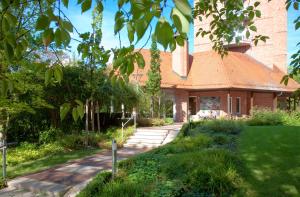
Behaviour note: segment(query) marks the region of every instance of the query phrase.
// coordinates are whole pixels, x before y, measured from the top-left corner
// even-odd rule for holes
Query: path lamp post
[[[137,128],[136,122],[137,114],[136,109],[134,106],[132,114],[134,121],[134,129],[136,133],[136,126]]]
[[[124,106],[123,102],[121,106],[122,112],[122,118],[121,116],[122,122],[122,143],[124,140],[124,123],[125,115],[124,110]]]

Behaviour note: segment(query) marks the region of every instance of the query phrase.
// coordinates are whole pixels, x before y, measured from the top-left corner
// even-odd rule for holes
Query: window
[[[241,98],[240,97],[236,97],[236,114],[241,114]]]
[[[220,97],[200,97],[200,110],[220,110],[221,102],[221,101]]]

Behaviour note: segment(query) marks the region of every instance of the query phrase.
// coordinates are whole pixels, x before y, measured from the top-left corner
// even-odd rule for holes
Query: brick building
[[[270,36],[266,43],[260,42],[256,47],[251,41],[243,38],[239,44],[231,43],[227,45],[229,49],[229,54],[222,59],[217,53],[211,50],[211,43],[207,37],[194,37],[194,54],[189,54],[187,41],[183,47],[177,47],[173,53],[165,52],[161,52],[161,67],[162,81],[161,86],[167,94],[169,98],[173,100],[173,113],[175,121],[186,121],[189,111],[193,117],[218,116],[216,117],[229,116],[238,116],[249,115],[251,109],[256,106],[265,108],[276,109],[279,102],[283,101],[294,91],[300,87],[298,83],[293,80],[289,80],[289,84],[286,86],[280,83],[281,79],[287,72],[287,12],[285,8],[285,0],[269,1],[265,0],[261,0],[260,9],[263,15],[255,23],[259,34]],[[146,62],[145,70],[136,69],[133,75],[132,80],[142,85],[147,81],[147,73],[150,66],[150,50],[141,50]],[[194,20],[195,29],[208,27],[209,21],[201,22]]]

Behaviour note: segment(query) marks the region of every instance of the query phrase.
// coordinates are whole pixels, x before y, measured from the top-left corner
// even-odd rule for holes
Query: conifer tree
[[[151,96],[151,115],[153,118],[154,114],[154,98],[158,96],[160,92],[161,79],[160,64],[161,60],[160,59],[160,52],[157,47],[157,42],[155,38],[153,37],[152,36],[152,41],[151,50],[150,48],[151,55],[150,68],[147,74],[148,76],[148,80],[146,83],[146,89],[147,93]]]

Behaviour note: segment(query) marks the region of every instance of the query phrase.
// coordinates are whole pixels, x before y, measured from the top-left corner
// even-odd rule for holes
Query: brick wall
[[[272,1],[268,2],[268,0],[260,0],[261,4],[260,4],[259,8],[262,14],[261,18],[258,19],[254,22],[258,30],[257,34],[269,36],[271,38],[265,43],[261,42],[256,46],[252,42],[250,47],[246,47],[234,48],[233,50],[248,54],[260,62],[271,68],[275,65],[282,71],[287,74],[287,12],[285,8],[285,0],[280,0]],[[200,35],[196,37],[197,30],[201,27],[207,30],[209,26],[210,19],[209,18],[200,23],[197,19],[194,22],[195,29],[194,34],[194,52],[198,52],[211,50],[212,45],[207,35],[204,39]],[[256,34],[252,34],[253,38]]]
[[[188,91],[184,90],[177,89],[174,93],[175,99],[175,105],[176,103],[175,111],[176,109],[175,116],[175,121],[178,122],[185,122],[187,121],[188,105],[188,101],[189,95]]]
[[[273,102],[274,94],[272,93],[253,93],[254,101],[253,105],[257,107],[260,107],[273,109]]]

